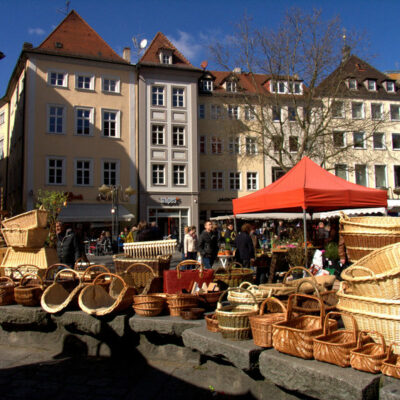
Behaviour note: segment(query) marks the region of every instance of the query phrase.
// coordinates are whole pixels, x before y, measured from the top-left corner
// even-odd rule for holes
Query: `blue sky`
[[[399,31],[400,0],[278,0],[212,0],[146,0],[71,0],[69,9],[75,9],[103,38],[116,51],[121,55],[123,47],[132,45],[131,38],[135,36],[151,40],[158,31],[162,31],[195,66],[199,66],[202,60],[209,59],[207,47],[209,43],[223,38],[232,34],[235,25],[245,13],[253,17],[255,24],[272,28],[276,27],[287,8],[294,6],[309,10],[313,8],[321,9],[326,20],[340,14],[343,26],[349,31],[355,30],[366,34],[365,46],[367,50],[368,61],[379,70],[400,70]],[[56,10],[65,8],[65,0],[0,0],[1,13],[0,18],[0,51],[6,54],[6,58],[0,61],[0,97],[4,95],[7,84],[24,42],[31,42],[35,46],[39,45],[63,19],[64,15]],[[210,62],[209,69],[216,68]]]

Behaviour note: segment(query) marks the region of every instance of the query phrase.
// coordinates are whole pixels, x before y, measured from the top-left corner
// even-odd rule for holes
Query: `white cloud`
[[[178,37],[169,36],[169,38],[176,47],[185,57],[189,59],[193,59],[197,57],[198,53],[205,51],[203,45],[190,34],[186,32],[182,31],[178,31]]]
[[[44,35],[46,31],[41,28],[29,28],[28,31],[29,34],[32,35]]]

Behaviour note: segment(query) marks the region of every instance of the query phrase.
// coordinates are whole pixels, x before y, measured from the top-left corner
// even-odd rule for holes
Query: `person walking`
[[[213,229],[212,223],[208,219],[204,225],[205,228],[201,234],[199,238],[199,242],[198,247],[200,254],[202,258],[202,263],[206,269],[211,269],[216,257],[218,250],[218,235]]]
[[[81,248],[78,241],[77,237],[71,228],[67,228],[65,224],[59,221],[56,224],[57,246],[57,253],[60,263],[67,265],[72,269],[77,259],[81,257]]]
[[[248,268],[250,267],[252,261],[254,261],[255,255],[254,247],[253,242],[250,236],[250,231],[251,233],[252,228],[250,224],[247,223],[242,226],[241,231],[238,235],[236,239],[236,253],[235,253],[237,261],[243,265],[243,267]]]
[[[194,226],[190,226],[187,234],[185,234],[184,241],[184,253],[185,259],[197,260],[197,255],[198,239],[196,233],[196,227]]]

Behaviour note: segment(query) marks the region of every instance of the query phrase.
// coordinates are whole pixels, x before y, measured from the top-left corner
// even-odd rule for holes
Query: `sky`
[[[210,59],[208,45],[217,41],[222,41],[233,34],[235,25],[246,14],[252,18],[255,25],[261,27],[276,28],[282,19],[286,10],[294,6],[310,12],[313,8],[322,10],[322,17],[327,20],[339,15],[346,31],[358,31],[364,36],[367,61],[381,71],[400,70],[399,31],[400,0],[245,0],[108,0],[70,0],[69,10],[75,9],[120,56],[124,47],[128,46],[132,47],[132,38],[147,39],[149,43],[158,31],[163,32],[186,57],[195,66],[199,67],[202,60],[209,60],[209,69],[217,69]],[[66,16],[60,11],[65,10],[66,4],[65,0],[0,0],[0,50],[7,56],[0,61],[0,98],[4,96],[9,79],[18,59],[24,42],[31,42],[36,48]],[[132,62],[136,61],[133,55]]]

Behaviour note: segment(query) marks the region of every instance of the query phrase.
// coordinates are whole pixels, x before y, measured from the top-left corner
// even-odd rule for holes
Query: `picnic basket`
[[[348,257],[351,262],[355,262],[375,250],[382,247],[395,243],[400,242],[400,219],[392,217],[379,217],[375,216],[363,217],[348,217],[343,212],[340,221],[341,228],[340,233],[343,237]]]
[[[166,297],[167,302],[170,315],[173,316],[180,316],[180,312],[184,309],[197,307],[198,303],[198,296],[190,294],[168,294]]]
[[[385,375],[400,379],[400,355],[395,354],[393,350],[393,348],[396,344],[399,348],[400,347],[400,343],[396,342],[398,343],[392,343],[388,348],[386,356],[382,363],[381,372]]]
[[[246,304],[228,305],[222,305],[221,301],[226,294],[234,289],[226,289],[221,295],[217,304],[216,316],[218,320],[219,329],[222,335],[225,339],[236,340],[246,340],[250,338],[251,332],[249,317],[257,314],[259,309],[257,301],[252,293],[246,289],[241,288],[240,291],[247,291],[253,298],[253,305]]]
[[[254,343],[258,346],[267,348],[272,347],[272,324],[284,320],[286,313],[286,308],[284,304],[278,299],[273,297],[269,297],[263,301],[260,307],[259,315],[250,316],[249,319]],[[269,303],[277,304],[277,306],[281,308],[281,312],[272,312],[264,315],[265,306],[271,304]]]
[[[16,303],[25,306],[36,306],[40,305],[40,301],[43,291],[43,285],[42,280],[38,274],[28,273],[22,276],[22,278],[18,286],[14,287],[14,294]],[[31,277],[31,279],[27,278]]]
[[[382,363],[386,356],[386,346],[384,337],[379,332],[372,332],[375,336],[379,338],[380,343],[375,343],[374,341],[367,331],[359,331],[357,342],[357,347],[350,352],[350,364],[352,368],[363,371],[376,374],[381,372]]]
[[[89,284],[82,289],[79,295],[78,302],[81,310],[91,315],[102,316],[121,311],[129,307],[133,302],[133,296],[135,293],[135,288],[130,288],[120,276],[108,272],[99,275]],[[111,282],[108,289],[105,289],[100,283],[106,277],[110,277]]]
[[[216,315],[217,314],[213,313],[210,315],[206,315],[205,318],[207,330],[208,330],[211,332],[219,332],[218,320]]]
[[[14,226],[9,228],[3,228],[2,233],[7,246],[12,247],[38,248],[43,246],[48,236],[49,229],[45,228],[35,228],[25,229],[18,226]]]
[[[350,291],[355,295],[366,296],[380,298],[393,299],[400,298],[400,243],[396,243],[379,249],[364,257],[356,263],[344,270],[341,274],[342,279],[348,282]]]
[[[324,306],[322,300],[317,297],[303,294],[293,294],[289,296],[285,320],[273,324],[273,347],[280,352],[306,359],[313,359],[313,338],[322,334],[325,315]],[[320,316],[308,315],[293,316],[293,309],[294,301],[299,298],[306,299],[312,299],[318,303],[320,308]],[[333,329],[337,329],[337,321],[328,319],[329,328]]]
[[[153,283],[156,279],[156,275],[151,267],[144,263],[133,263],[122,273],[119,274],[123,280],[127,283],[128,286],[134,288],[138,294],[146,294],[150,292],[159,292],[161,289],[161,287],[154,287]]]
[[[243,268],[241,264],[236,262],[232,262],[227,268],[219,268],[215,271],[214,278],[214,282],[218,283],[221,288],[221,286],[230,287],[237,287],[244,281],[252,281],[253,279],[254,271],[249,268]]]
[[[353,326],[351,330],[342,329],[340,330],[331,330],[328,326],[329,317],[333,315],[341,316],[343,314],[339,312],[330,312],[325,315],[324,328],[322,335],[318,336],[313,339],[314,345],[313,353],[316,360],[325,362],[337,365],[341,367],[346,367],[350,366],[350,352],[357,346],[357,327],[354,317],[350,318]]]
[[[18,225],[19,228],[27,229],[40,228],[44,228],[47,226],[48,212],[49,211],[38,209],[29,211],[1,221],[4,228],[11,228],[14,226]]]
[[[142,316],[151,317],[159,315],[163,311],[165,304],[165,299],[159,296],[145,295],[137,295],[133,296],[133,308],[135,311],[135,313]]]
[[[5,277],[0,277],[0,306],[10,305],[11,304],[15,303],[14,292],[15,284],[13,280],[9,277],[3,276]]]

